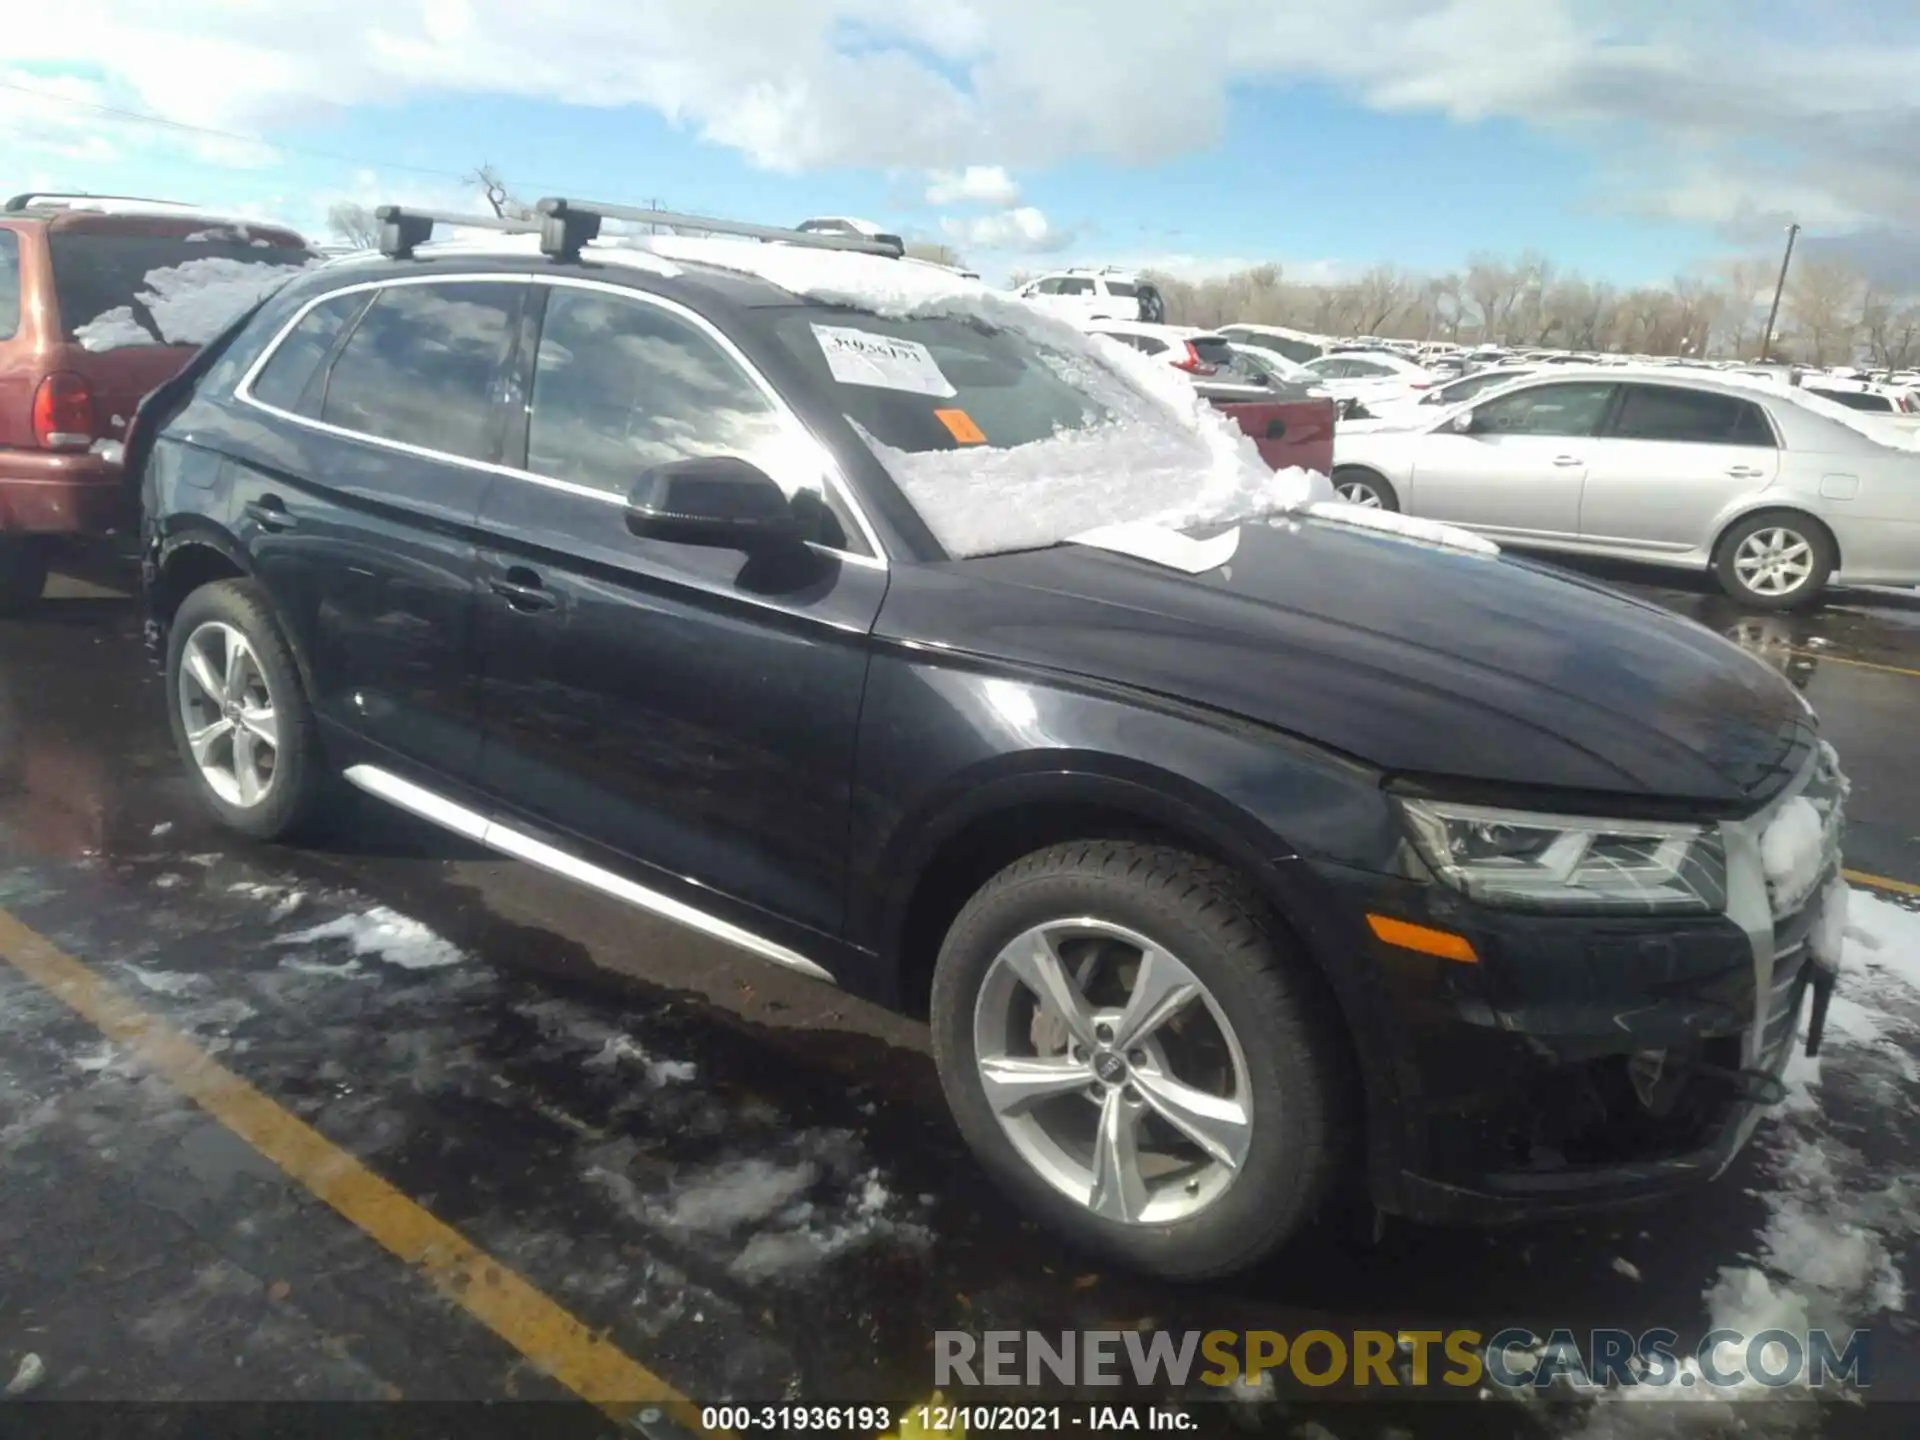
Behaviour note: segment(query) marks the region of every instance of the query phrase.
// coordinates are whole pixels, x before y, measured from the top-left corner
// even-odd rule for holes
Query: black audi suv
[[[1079,1241],[1147,1271],[1193,1279],[1249,1266],[1335,1198],[1413,1217],[1492,1221],[1647,1197],[1718,1174],[1751,1132],[1829,971],[1844,782],[1806,704],[1775,672],[1702,628],[1599,586],[1433,534],[1385,533],[1343,507],[1278,502],[1284,478],[1128,358],[973,282],[887,255],[879,242],[757,230],[693,244],[592,239],[612,209],[546,201],[541,234],[435,246],[430,221],[389,213],[387,250],[311,269],[243,318],[142,406],[127,458],[142,487],[145,607],[181,758],[204,804],[237,832],[283,838],[336,818],[340,781],[493,848],[887,1005],[925,1014],[952,1114],[983,1165],[1024,1204]]]

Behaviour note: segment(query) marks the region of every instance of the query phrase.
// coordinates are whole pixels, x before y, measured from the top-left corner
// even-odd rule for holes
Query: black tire
[[[1801,512],[1778,510],[1757,513],[1741,519],[1723,535],[1715,551],[1714,574],[1720,586],[1732,599],[1749,608],[1774,611],[1790,611],[1814,607],[1820,603],[1837,562],[1837,552],[1830,532],[1821,522]],[[1757,532],[1779,529],[1810,547],[1813,565],[1805,580],[1790,592],[1778,594],[1752,589],[1741,576],[1737,564],[1741,547]]]
[[[0,617],[15,617],[29,612],[42,597],[48,574],[48,556],[46,546],[33,537],[0,537]]]
[[[1243,879],[1225,867],[1171,847],[1118,840],[1067,843],[1024,857],[995,876],[963,908],[947,935],[936,964],[931,1009],[933,1050],[945,1093],[960,1129],[982,1164],[1004,1190],[1073,1241],[1140,1271],[1176,1280],[1199,1280],[1243,1270],[1273,1252],[1312,1219],[1343,1166],[1347,1133],[1338,1014]],[[1165,1224],[1127,1224],[1097,1216],[1030,1168],[999,1124],[979,1078],[973,1029],[976,998],[996,956],[1016,935],[1045,921],[1085,915],[1123,926],[1172,949],[1211,992],[1241,1041],[1250,1082],[1254,1126],[1247,1154],[1232,1183],[1211,1205],[1191,1217]]]
[[[1372,470],[1358,466],[1336,467],[1331,478],[1334,488],[1344,501],[1349,498],[1343,486],[1364,486],[1378,498],[1378,508],[1397,512],[1400,508],[1399,498],[1393,485],[1384,477]]]
[[[260,588],[252,580],[228,579],[206,585],[190,593],[178,609],[170,629],[166,669],[166,700],[173,736],[190,781],[204,804],[224,826],[255,839],[284,839],[313,828],[333,785],[320,743],[317,724],[289,646]],[[197,629],[210,622],[221,622],[240,632],[254,654],[272,700],[280,743],[276,746],[272,782],[256,805],[233,804],[214,790],[191,753],[180,699],[181,671],[186,644]]]

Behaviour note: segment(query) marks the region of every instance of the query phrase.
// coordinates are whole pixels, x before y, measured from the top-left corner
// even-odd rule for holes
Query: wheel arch
[[[1723,557],[1727,543],[1735,530],[1743,524],[1764,516],[1777,515],[1808,524],[1824,535],[1834,557],[1834,572],[1843,570],[1844,558],[1838,535],[1825,520],[1802,506],[1761,496],[1741,510],[1722,518],[1708,553],[1710,566],[1717,566]]]
[[[184,517],[178,529],[157,541],[143,571],[147,627],[155,655],[164,661],[168,632],[181,604],[196,590],[208,584],[231,579],[258,580],[247,548],[232,534],[210,520]],[[313,675],[299,627],[287,624],[266,587],[261,587],[266,603],[288,645],[304,687],[312,694]]]

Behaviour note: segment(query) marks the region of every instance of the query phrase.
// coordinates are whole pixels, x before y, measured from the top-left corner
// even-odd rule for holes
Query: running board
[[[634,907],[735,946],[774,963],[828,983],[836,983],[830,972],[796,951],[582,859],[373,765],[355,765],[344,771],[344,778],[356,787],[451,832],[548,871],[605,893]]]

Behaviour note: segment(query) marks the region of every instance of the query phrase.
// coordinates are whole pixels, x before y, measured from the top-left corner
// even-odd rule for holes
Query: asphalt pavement
[[[328,845],[298,849],[248,844],[211,827],[188,794],[127,599],[59,580],[36,616],[0,626],[0,955],[0,1166],[0,1386],[30,1353],[42,1372],[20,1402],[0,1402],[0,1431],[44,1401],[487,1401],[501,1415],[541,1402],[541,1433],[592,1432],[638,1415],[697,1429],[699,1405],[728,1401],[884,1404],[896,1419],[931,1394],[936,1330],[1429,1330],[1706,1328],[1716,1283],[1757,1266],[1793,1281],[1782,1194],[1846,1241],[1868,1235],[1880,1270],[1868,1285],[1804,1274],[1808,1293],[1874,1329],[1874,1402],[1743,1406],[1745,1433],[1912,1434],[1920,1350],[1901,1298],[1920,1276],[1910,1218],[1920,1187],[1920,1085],[1910,1032],[1858,1021],[1827,1062],[1817,1118],[1769,1125],[1731,1173],[1706,1189],[1628,1216],[1494,1233],[1369,1223],[1341,1214],[1255,1274],[1205,1288],[1161,1286],[1102,1269],[1027,1222],[982,1180],[946,1118],[922,1027],[363,802]],[[1861,592],[1806,617],[1745,617],[1706,591],[1624,572],[1605,575],[1741,639],[1803,686],[1853,778],[1848,866],[1882,905],[1920,905],[1920,834],[1914,715],[1920,712],[1920,594]],[[1202,1396],[1200,1429],[1336,1436],[1665,1433],[1675,1408],[1454,1397],[1393,1409],[1278,1390]]]

